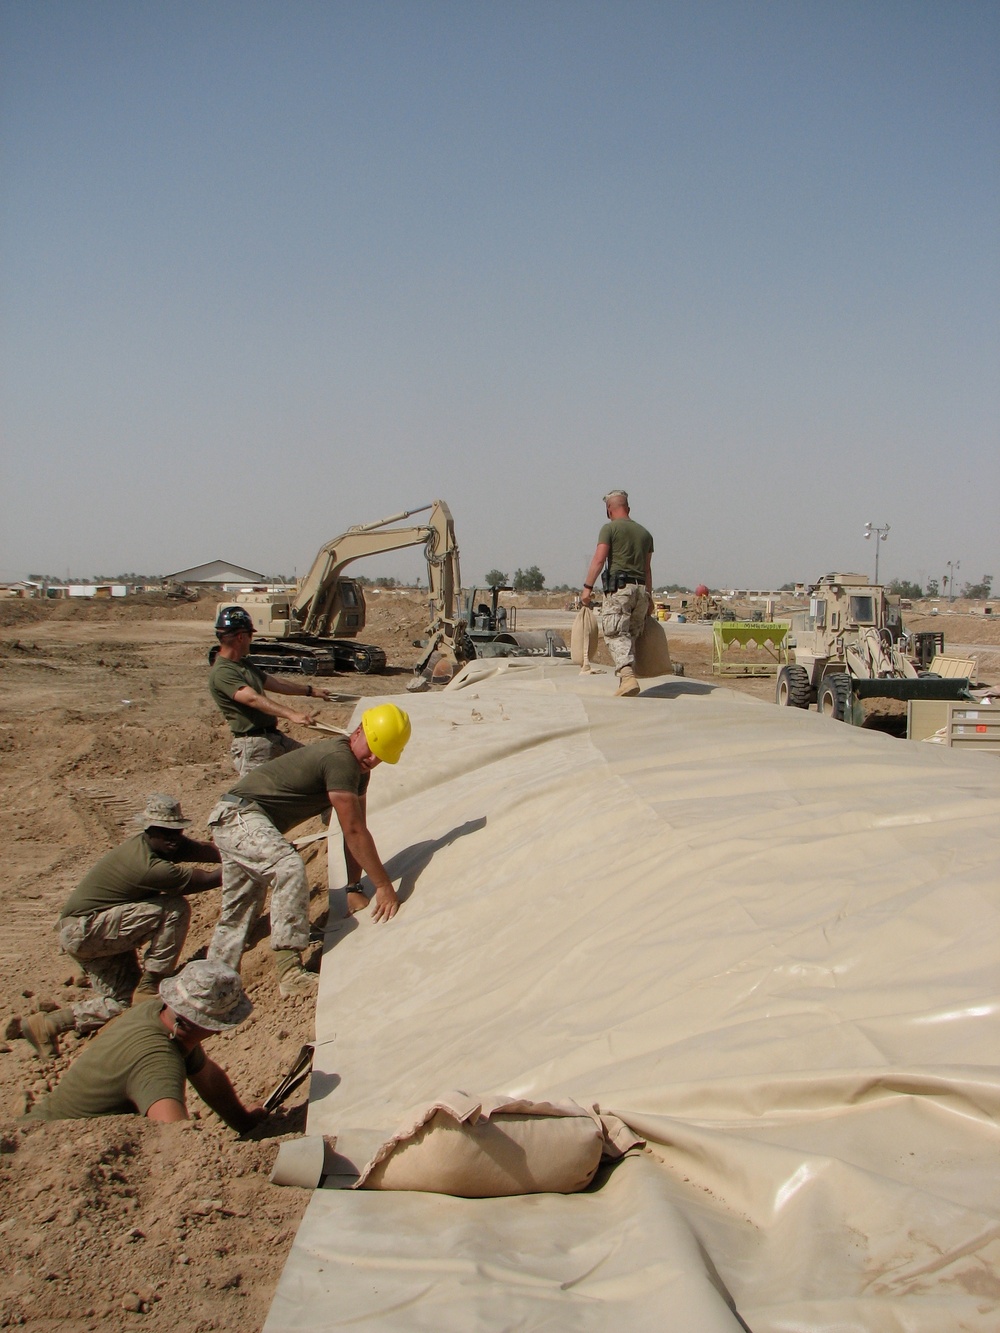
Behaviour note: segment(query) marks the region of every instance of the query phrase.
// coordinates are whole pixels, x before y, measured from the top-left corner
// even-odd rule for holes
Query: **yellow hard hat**
[[[408,714],[393,703],[385,703],[366,710],[361,719],[363,730],[370,750],[378,759],[390,764],[397,763],[411,735],[411,726]]]

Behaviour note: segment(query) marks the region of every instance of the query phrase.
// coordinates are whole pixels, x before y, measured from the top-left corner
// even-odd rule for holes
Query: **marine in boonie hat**
[[[225,963],[210,959],[190,961],[176,976],[160,982],[159,995],[174,1013],[199,1027],[212,1031],[220,1031],[236,1027],[245,1021],[253,1009],[253,1004],[245,994],[239,974]]]
[[[191,821],[183,816],[179,801],[173,797],[159,792],[149,796],[145,810],[136,818],[136,822],[144,829],[154,828],[162,828],[179,830],[189,826]]]

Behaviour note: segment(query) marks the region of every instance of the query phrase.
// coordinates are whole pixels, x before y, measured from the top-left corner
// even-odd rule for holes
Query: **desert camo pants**
[[[166,977],[175,970],[187,935],[191,912],[187,900],[178,894],[132,903],[126,903],[91,914],[65,917],[58,921],[56,927],[60,947],[88,974],[95,996],[72,1004],[75,1029],[81,1033],[95,1031],[131,1005],[133,992],[143,970]],[[138,951],[145,944],[144,960],[140,966]]]
[[[249,933],[262,912],[267,892],[270,888],[271,949],[304,951],[309,940],[308,883],[303,859],[258,807],[220,802],[209,816],[209,826],[222,858],[222,900],[221,915],[208,950],[208,958],[221,960],[238,971]]]
[[[242,777],[267,762],[284,754],[302,747],[299,742],[276,729],[263,735],[245,736],[234,737],[230,749],[231,756],[235,770]]]
[[[634,643],[642,631],[649,607],[649,595],[644,585],[628,584],[621,589],[606,594],[598,613],[600,627],[616,669],[619,676],[625,667],[634,667]]]

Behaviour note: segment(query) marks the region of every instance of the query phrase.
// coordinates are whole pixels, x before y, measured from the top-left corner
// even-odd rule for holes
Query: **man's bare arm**
[[[581,594],[581,603],[586,606],[590,604],[592,596],[592,589],[601,570],[607,561],[610,551],[610,545],[606,543],[598,543],[585,579],[585,584]]]
[[[191,878],[188,886],[183,892],[185,896],[191,894],[204,892],[219,887],[222,882],[222,870],[221,868],[210,870],[196,869],[191,872]]]
[[[311,725],[318,715],[314,712],[299,712],[283,704],[278,703],[263,694],[259,693],[248,685],[242,685],[232,696],[234,702],[251,707],[269,716],[288,720],[298,725]]]
[[[221,854],[214,843],[196,841],[185,836],[176,847],[170,850],[169,859],[176,862],[202,862],[221,863]]]
[[[398,899],[390,879],[380,858],[366,821],[366,808],[361,799],[353,793],[329,791],[328,798],[339,820],[344,839],[345,854],[349,875],[353,876],[363,869],[375,886],[375,909],[372,918],[376,921],[392,919],[398,909]]]
[[[171,1123],[181,1121],[185,1121],[189,1118],[185,1105],[181,1102],[174,1099],[164,1098],[155,1102],[147,1109],[146,1118],[158,1123]]]
[[[266,1112],[259,1106],[244,1108],[224,1070],[208,1057],[199,1073],[189,1076],[191,1084],[206,1103],[228,1125],[239,1133],[245,1133],[266,1117]]]

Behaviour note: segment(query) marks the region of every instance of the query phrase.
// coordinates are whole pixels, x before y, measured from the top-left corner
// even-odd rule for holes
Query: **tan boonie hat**
[[[159,986],[159,995],[176,1014],[203,1028],[218,1031],[235,1027],[242,1023],[252,1011],[253,1005],[244,992],[239,974],[226,964],[216,960],[205,959],[191,961],[174,977],[163,980]]]
[[[157,793],[149,796],[145,810],[136,820],[144,830],[153,827],[172,829],[182,829],[190,825],[191,821],[183,817],[179,801],[168,795]]]
[[[628,502],[628,495],[627,491],[616,489],[606,493],[603,498],[603,502],[606,504],[612,499],[617,498],[621,498],[627,506]]]

